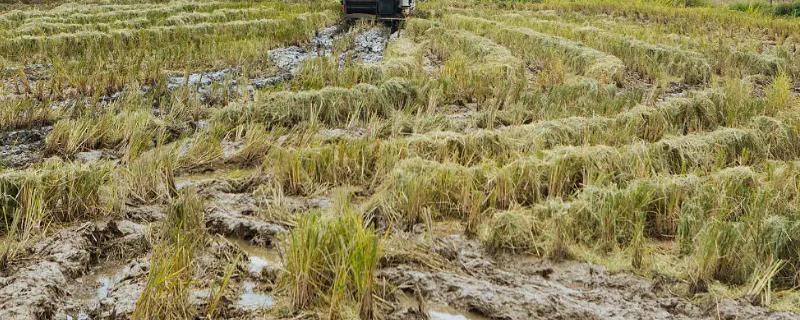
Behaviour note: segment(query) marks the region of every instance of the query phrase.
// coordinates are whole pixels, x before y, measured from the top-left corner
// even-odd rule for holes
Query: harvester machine
[[[403,20],[412,13],[415,7],[415,0],[341,0],[343,11],[345,18],[349,20],[362,19],[389,21],[394,21]]]

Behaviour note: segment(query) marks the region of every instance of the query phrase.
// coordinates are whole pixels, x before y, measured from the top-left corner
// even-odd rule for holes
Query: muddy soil
[[[358,34],[355,38],[355,46],[353,49],[353,54],[356,60],[366,64],[374,64],[382,61],[384,51],[390,37],[388,33],[388,29],[379,27],[373,27],[365,32]]]
[[[404,291],[400,296],[417,297],[411,304],[406,298],[390,315],[389,319],[426,319],[426,314],[432,318],[441,317],[436,310],[444,306],[451,308],[449,319],[605,319],[799,319],[798,315],[788,313],[772,312],[744,301],[725,299],[713,302],[697,304],[671,293],[668,285],[661,281],[652,281],[627,273],[614,273],[596,265],[569,261],[557,263],[537,258],[503,257],[494,258],[484,252],[479,243],[456,233],[436,240],[432,247],[434,254],[452,268],[432,268],[409,262],[383,266],[380,276]]]
[[[478,241],[466,238],[458,226],[435,232],[433,241],[420,225],[411,232],[394,234],[388,248],[379,270],[378,280],[387,283],[381,287],[398,289],[382,296],[388,303],[381,309],[387,319],[663,319],[742,319],[799,319],[795,314],[772,312],[744,301],[724,300],[697,304],[672,293],[670,281],[645,279],[631,274],[610,272],[596,265],[569,261],[555,262],[520,255],[490,254]],[[125,319],[131,314],[147,280],[149,265],[148,226],[164,218],[163,206],[154,205],[125,209],[122,215],[105,222],[91,222],[63,229],[34,245],[25,256],[4,269],[0,279],[0,319]],[[190,293],[190,303],[202,311],[208,301],[211,284],[231,261],[237,262],[237,270],[224,297],[220,318],[277,318],[272,312],[281,297],[274,294],[274,285],[282,267],[278,242],[290,228],[282,224],[270,222],[259,216],[258,211],[275,204],[269,197],[255,195],[263,179],[209,177],[185,177],[177,184],[181,188],[194,188],[206,198],[206,227],[211,236],[208,246],[197,259],[196,283]],[[296,199],[298,210],[330,206],[330,199],[321,197]]]
[[[52,128],[48,126],[39,128],[0,132],[0,167],[17,168],[24,167],[41,159],[45,138]]]
[[[337,25],[318,30],[309,43],[302,46],[292,46],[273,49],[268,52],[267,56],[277,69],[275,73],[256,76],[248,79],[247,91],[251,93],[255,90],[273,86],[292,79],[297,73],[300,67],[305,60],[316,57],[326,57],[332,55],[335,41],[348,32],[346,26]],[[195,88],[205,99],[210,95],[215,84],[219,86],[227,84],[227,89],[231,92],[235,92],[238,87],[238,81],[241,75],[241,68],[238,66],[229,68],[207,72],[194,73],[187,76],[177,75],[168,78],[168,88],[173,91],[185,86]],[[342,67],[347,59],[357,62],[368,64],[377,63],[382,60],[384,50],[390,38],[389,32],[386,27],[374,27],[355,34],[353,47],[339,55]]]
[[[273,49],[268,52],[269,59],[278,67],[281,72],[279,75],[289,79],[296,74],[302,62],[309,58],[329,56],[332,52],[335,39],[344,31],[344,27],[337,26],[333,26],[321,30],[316,33],[310,44],[303,46],[293,46]]]
[[[160,205],[124,209],[123,216],[104,222],[88,222],[78,226],[67,227],[33,245],[31,249],[2,270],[0,277],[0,319],[124,319],[133,312],[137,300],[145,285],[149,268],[149,225],[164,219],[164,209]],[[237,278],[231,286],[230,300],[239,299],[224,310],[225,314],[238,315],[269,310],[275,298],[269,293],[280,269],[279,255],[274,247],[277,236],[288,230],[282,225],[267,222],[252,216],[263,202],[249,194],[255,182],[224,179],[203,179],[183,183],[182,187],[194,187],[207,197],[206,224],[210,235],[225,235],[228,239],[215,237],[198,260],[198,279],[214,279],[232,253],[241,252],[243,280]],[[207,302],[210,283],[201,282],[192,292],[190,302],[200,308]]]
[[[16,260],[4,268],[0,283],[0,319],[65,319],[66,307],[77,303],[70,288],[75,280],[87,274],[102,261],[113,259],[126,259],[148,249],[144,239],[145,229],[142,225],[125,220],[106,222],[90,222],[78,226],[65,228],[53,235],[34,244],[25,255],[25,259]]]
[[[248,81],[246,89],[252,94],[255,90],[273,86],[292,79],[297,73],[302,63],[309,58],[329,56],[333,53],[334,42],[349,32],[346,27],[337,25],[319,30],[308,44],[301,46],[293,46],[274,49],[267,53],[268,58],[277,68],[275,73],[252,77]],[[12,168],[21,168],[40,161],[45,138],[52,128],[52,126],[38,128],[5,132],[0,133],[0,166]],[[230,93],[236,93],[242,72],[240,65],[224,69],[167,77],[167,87],[171,90],[177,90],[187,86],[196,90],[204,101],[208,101],[215,90],[223,89]],[[339,55],[342,67],[347,59],[364,64],[377,63],[381,61],[390,36],[388,28],[377,26],[355,34],[352,48]],[[30,82],[48,79],[51,66],[38,64],[24,66],[24,73]],[[95,152],[88,152],[78,155],[78,161],[94,161],[111,158],[107,154]],[[99,101],[101,108],[122,97],[121,91],[102,97]],[[52,102],[51,107],[57,109],[68,109],[70,105],[74,105],[77,101],[70,99]],[[146,93],[150,88],[144,87],[141,92]]]
[[[194,188],[207,198],[206,225],[208,232],[213,235],[208,246],[197,259],[196,276],[198,283],[191,291],[189,302],[201,311],[209,299],[210,281],[217,278],[230,259],[241,253],[238,275],[232,280],[221,311],[223,318],[245,316],[269,311],[274,304],[275,298],[271,293],[273,284],[280,270],[280,257],[274,245],[278,236],[288,231],[283,225],[266,222],[253,216],[263,202],[248,192],[258,183],[228,179],[204,178],[181,181],[179,188]],[[150,261],[149,256],[140,254],[126,258],[108,260],[92,268],[81,276],[67,281],[66,291],[73,293],[73,298],[67,300],[57,314],[79,319],[111,319],[126,318],[134,311],[136,302],[146,284]],[[125,210],[125,217],[142,223],[159,221],[164,218],[163,210],[160,206],[139,207]]]
[[[16,67],[7,67],[0,70],[0,92],[5,93],[0,95],[0,101],[8,100],[21,97],[26,92],[33,88],[37,87],[36,82],[49,79],[52,69],[52,65],[38,64],[28,64],[28,65]]]
[[[256,76],[248,79],[247,90],[251,93],[255,90],[273,86],[292,79],[297,73],[304,60],[316,57],[326,57],[333,54],[333,47],[336,40],[348,32],[346,26],[337,25],[318,30],[309,43],[301,46],[292,46],[273,49],[267,52],[267,56],[277,69],[275,73]],[[167,79],[167,87],[171,90],[176,90],[185,86],[196,88],[198,93],[206,97],[211,94],[214,84],[221,85],[227,84],[230,92],[236,91],[238,87],[237,82],[241,74],[241,68],[237,66],[216,71],[193,73],[187,76],[181,75],[172,76]],[[383,52],[389,39],[388,29],[384,27],[373,27],[355,35],[354,47],[338,56],[343,66],[346,59],[368,64],[380,62],[383,58]]]
[[[186,76],[179,76],[169,77],[167,80],[167,87],[171,90],[176,90],[182,86],[195,87],[201,92],[206,94],[210,93],[211,86],[215,83],[221,83],[226,80],[230,80],[232,84],[236,84],[233,78],[237,77],[240,70],[237,68],[227,68],[221,70],[202,73],[193,73]]]

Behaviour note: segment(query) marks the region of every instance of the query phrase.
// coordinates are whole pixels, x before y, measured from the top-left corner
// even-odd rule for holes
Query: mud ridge
[[[493,319],[715,319],[719,317],[723,319],[797,319],[795,315],[770,311],[764,308],[729,299],[720,301],[712,305],[697,305],[686,299],[672,294],[658,283],[625,273],[612,273],[599,266],[576,262],[555,263],[535,258],[498,262],[482,253],[479,244],[455,234],[435,243],[433,250],[459,267],[455,270],[430,270],[406,264],[387,267],[380,271],[380,276],[412,295],[424,297],[424,304],[443,304],[464,312],[471,312]],[[389,319],[426,319],[424,313],[425,305],[408,307],[400,306],[390,315]]]
[[[72,293],[66,289],[72,281],[87,273],[98,260],[108,258],[112,255],[122,252],[141,252],[146,250],[144,238],[144,228],[140,225],[125,221],[104,223],[86,223],[77,227],[67,228],[37,243],[30,248],[28,253],[33,259],[24,259],[8,267],[4,276],[0,280],[0,319],[52,319],[70,299]]]

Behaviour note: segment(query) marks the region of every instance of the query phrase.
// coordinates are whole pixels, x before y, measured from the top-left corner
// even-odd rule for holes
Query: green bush
[[[731,5],[730,8],[733,10],[745,12],[758,12],[764,14],[777,16],[800,17],[800,1],[796,1],[790,3],[772,4],[760,2],[742,2]]]

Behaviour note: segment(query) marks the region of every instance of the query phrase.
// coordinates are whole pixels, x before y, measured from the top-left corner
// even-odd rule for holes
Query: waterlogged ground
[[[746,301],[722,298],[700,302],[672,293],[683,285],[667,278],[648,279],[625,272],[610,272],[601,266],[573,261],[556,262],[525,255],[490,254],[478,241],[469,239],[462,234],[457,221],[437,223],[433,239],[420,226],[413,228],[419,232],[399,232],[392,235],[387,255],[381,262],[378,278],[395,289],[383,298],[388,299],[385,309],[387,319],[632,319],[637,318],[660,319],[797,319],[797,314],[774,312]],[[13,263],[0,279],[3,314],[21,318],[31,317],[59,319],[109,319],[124,318],[132,312],[146,280],[149,265],[147,234],[149,225],[163,218],[163,211],[155,206],[126,209],[121,217],[101,222],[91,222],[66,228],[32,246],[31,258]],[[200,269],[213,270],[216,264],[224,264],[228,256],[238,256],[238,274],[232,281],[222,315],[226,318],[250,319],[257,316],[276,317],[271,312],[278,299],[272,291],[281,267],[281,253],[274,244],[287,230],[286,226],[254,217],[253,213],[271,200],[254,197],[245,190],[229,190],[236,180],[204,177],[196,180],[189,178],[180,185],[197,187],[210,198],[206,214],[206,225],[210,233],[220,235],[212,239],[208,249],[199,259]],[[198,287],[193,289],[189,301],[201,309],[208,300],[209,291],[199,279]],[[327,206],[330,201],[324,198],[296,202],[298,210]]]
[[[666,179],[670,192],[705,184],[745,186],[734,191],[765,189],[773,177],[786,175],[800,157],[795,118],[798,94],[797,22],[740,16],[694,25],[718,15],[704,11],[600,2],[584,4],[553,1],[511,9],[493,4],[464,5],[432,0],[397,30],[382,24],[348,24],[339,20],[336,2],[318,8],[276,0],[263,4],[207,1],[154,4],[147,8],[109,2],[0,11],[0,49],[4,70],[0,90],[2,108],[31,103],[52,117],[37,118],[24,109],[13,116],[33,120],[0,128],[0,179],[62,163],[105,166],[115,171],[102,191],[120,199],[110,212],[31,225],[31,236],[19,236],[2,227],[3,247],[20,249],[0,258],[0,319],[130,319],[147,285],[158,231],[167,221],[171,196],[192,189],[203,199],[203,227],[209,236],[193,258],[192,282],[184,300],[204,319],[211,303],[219,305],[212,319],[326,319],[328,309],[291,310],[287,289],[278,287],[287,255],[288,237],[300,217],[311,212],[337,212],[343,202],[364,210],[384,243],[376,274],[375,305],[377,319],[800,319],[799,314],[781,310],[800,304],[792,287],[778,287],[767,304],[762,287],[747,295],[751,282],[729,283],[716,273],[700,286],[679,270],[690,270],[691,253],[678,253],[674,216],[642,224],[644,248],[633,246],[628,230],[617,230],[613,251],[600,248],[600,222],[568,240],[572,252],[553,258],[550,231],[556,212],[518,222],[530,228],[516,234],[528,240],[506,239],[498,216],[513,210],[536,212],[544,205],[558,204],[565,222],[574,209],[604,204],[619,214],[634,211],[645,217],[683,213],[682,197],[665,205],[658,196],[640,207],[616,207],[615,197],[637,186],[657,185]],[[95,80],[63,75],[69,65],[46,50],[64,45],[54,35],[80,43],[99,45],[84,34],[126,35],[132,29],[173,50],[159,53],[175,59],[140,63],[170,64],[152,75],[142,70],[124,87],[98,75],[131,70],[95,71]],[[155,172],[163,167],[133,167],[148,151],[170,149],[177,164],[164,170],[165,192],[126,197],[122,183],[135,171]],[[120,113],[137,100],[147,116],[141,155],[131,132],[114,132],[123,125],[100,128],[98,115]],[[772,224],[787,222],[781,232],[789,249],[799,238],[796,214],[763,217]],[[753,206],[723,205],[741,200],[726,188],[714,203],[729,211],[751,213]],[[640,159],[606,156],[645,150],[660,155],[664,168]],[[212,30],[208,38],[154,36],[182,32],[177,26]],[[793,180],[785,180],[776,202],[794,203]],[[22,193],[0,184],[1,197],[25,204]],[[64,125],[80,128],[61,145],[52,142]],[[22,43],[30,58],[17,56],[9,49]],[[638,249],[647,259],[665,259],[642,268]],[[210,61],[201,64],[184,56],[207,56]],[[242,57],[234,64],[214,52]],[[782,256],[783,266],[795,265],[797,258]],[[285,39],[296,28],[305,39]],[[732,218],[704,217],[721,225]],[[745,108],[734,109],[731,102],[749,101]],[[597,210],[579,218],[597,221]],[[731,21],[742,24],[741,31],[729,30]],[[134,186],[159,188],[161,181]],[[624,167],[617,162],[637,162],[640,166]],[[56,180],[54,190],[70,189]],[[669,229],[656,234],[659,221]],[[626,228],[630,220],[613,220]],[[591,198],[608,190],[611,196]],[[93,88],[107,80],[108,88]]]
[[[171,76],[167,77],[167,88],[173,91],[187,88],[198,93],[201,100],[208,100],[212,92],[219,94],[220,90],[232,94],[238,93],[238,82],[247,83],[245,90],[252,95],[255,90],[284,85],[294,77],[303,61],[315,57],[328,57],[332,55],[334,40],[347,32],[350,27],[343,23],[316,31],[310,43],[300,46],[294,46],[271,49],[266,54],[275,72],[243,79],[240,66],[233,66],[220,70]],[[0,165],[11,168],[23,168],[43,161],[46,157],[43,151],[45,139],[52,126],[47,125],[33,128],[0,132]],[[390,35],[390,28],[377,26],[355,33],[353,47],[337,54],[342,65],[347,61],[368,64],[376,64],[381,61],[383,52]],[[46,71],[53,67],[35,64],[24,67],[25,72],[30,74],[29,81],[47,80]],[[77,160],[96,160],[100,158],[117,158],[112,154],[105,154],[101,149],[88,152],[83,152],[73,156]],[[79,102],[73,99],[48,102],[51,109],[65,109]],[[100,105],[105,106],[123,97],[123,92],[117,92],[100,98]],[[195,127],[207,125],[207,121],[201,120],[194,124]],[[144,86],[141,92],[145,93],[151,88]]]
[[[466,238],[459,230],[456,222],[439,224],[433,241],[426,232],[399,233],[392,236],[392,241],[402,241],[403,245],[389,253],[381,263],[378,279],[397,289],[387,294],[386,319],[628,319],[637,318],[660,319],[797,319],[797,314],[773,312],[744,300],[715,299],[699,302],[671,293],[682,285],[669,279],[647,279],[625,272],[609,272],[602,266],[572,261],[555,262],[531,256],[492,255],[477,241]],[[109,319],[124,318],[132,312],[146,280],[149,264],[148,257],[147,226],[162,217],[159,208],[138,208],[124,213],[124,219],[88,223],[63,229],[32,247],[31,258],[11,265],[0,280],[3,313],[13,318],[92,319]],[[250,319],[257,316],[276,317],[271,312],[277,303],[273,285],[281,269],[281,253],[274,245],[275,239],[287,230],[282,225],[266,222],[251,216],[257,201],[247,194],[216,193],[216,200],[212,200],[206,216],[207,229],[220,236],[212,240],[206,253],[199,259],[202,269],[213,269],[215,264],[226,263],[225,257],[239,256],[238,273],[232,281],[222,315],[226,318]],[[209,291],[199,282],[188,300],[200,308],[208,301]],[[425,258],[415,262],[413,252]],[[225,185],[225,180],[205,186]],[[234,204],[223,199],[237,198]]]

